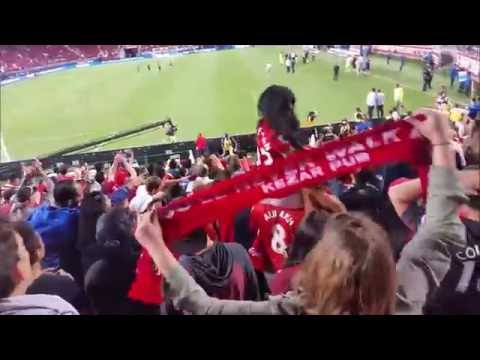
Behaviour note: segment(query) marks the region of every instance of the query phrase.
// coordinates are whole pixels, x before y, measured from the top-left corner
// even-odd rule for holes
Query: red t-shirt
[[[275,274],[270,283],[270,289],[272,295],[278,295],[283,294],[293,289],[292,284],[292,280],[299,270],[301,265],[293,265],[295,266],[290,266],[282,269]]]
[[[282,268],[284,263],[288,256],[287,249],[292,245],[296,230],[304,215],[304,209],[289,209],[260,203],[253,206],[251,214],[251,226],[253,231],[257,233],[256,238],[249,251],[252,262],[256,270],[261,271],[276,272]]]
[[[207,142],[206,138],[202,136],[198,136],[196,142],[196,147],[198,150],[202,150],[206,148]]]
[[[264,165],[268,166],[273,164],[273,161],[278,158],[283,158],[289,151],[293,150],[293,148],[288,141],[284,140],[275,130],[270,128],[265,120],[261,120],[257,128],[257,136],[256,140],[257,144],[257,165]]]
[[[12,205],[11,203],[7,203],[0,206],[0,215],[3,216],[8,216],[12,207]]]

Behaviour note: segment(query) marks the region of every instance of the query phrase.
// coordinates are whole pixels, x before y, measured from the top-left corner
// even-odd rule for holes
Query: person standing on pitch
[[[404,108],[403,100],[404,96],[404,91],[402,87],[397,83],[395,88],[394,89],[394,102],[395,106],[397,109]]]
[[[405,64],[405,59],[403,55],[401,55],[400,60],[400,66],[399,71],[402,71]]]
[[[366,101],[367,106],[368,110],[368,120],[374,119],[373,118],[373,113],[377,103],[376,97],[377,98],[376,90],[375,88],[371,88],[373,89],[368,93]]]
[[[290,57],[287,57],[285,61],[285,64],[287,73],[290,73],[291,69],[291,62]]]
[[[376,93],[376,105],[377,115],[378,119],[383,119],[384,115],[384,106],[385,96],[381,89],[378,89]]]
[[[457,65],[454,63],[453,63],[450,69],[450,87],[452,88],[454,85],[455,81],[458,77],[458,72]]]
[[[333,70],[334,75],[333,78],[334,81],[338,81],[339,72],[340,68],[339,64],[338,63],[334,65]]]
[[[386,58],[386,62],[388,66],[390,64],[391,56],[390,52],[388,52]]]
[[[297,57],[298,56],[294,53],[292,53],[291,60],[291,69],[292,73],[295,73],[295,68]]]
[[[428,65],[424,68],[423,75],[423,89],[421,89],[425,92],[428,89],[432,89],[432,87],[431,83],[433,78],[433,74],[429,66]]]
[[[282,67],[284,64],[284,56],[282,52],[280,52],[279,55],[279,62]]]

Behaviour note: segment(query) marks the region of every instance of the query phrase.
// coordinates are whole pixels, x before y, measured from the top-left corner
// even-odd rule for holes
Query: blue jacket
[[[45,257],[42,263],[42,267],[53,267],[55,268],[60,266],[60,252],[69,247],[74,247],[76,242],[77,232],[79,213],[79,209],[61,208],[54,207],[47,205],[43,205],[35,210],[31,215],[28,221],[34,229],[41,237],[45,246]]]

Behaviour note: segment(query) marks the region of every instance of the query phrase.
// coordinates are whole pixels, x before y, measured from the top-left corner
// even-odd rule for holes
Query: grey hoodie
[[[78,315],[77,310],[71,305],[60,297],[52,295],[36,294],[34,295],[23,295],[0,299],[0,315]]]

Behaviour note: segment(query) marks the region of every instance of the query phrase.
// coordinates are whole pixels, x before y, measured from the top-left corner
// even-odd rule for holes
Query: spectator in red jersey
[[[199,133],[196,140],[195,145],[196,143],[196,148],[197,156],[199,156],[206,155],[207,147],[207,140],[202,133]]]
[[[3,184],[1,188],[1,192],[2,194],[6,191],[12,189],[16,191],[20,187],[22,180],[22,176],[19,171],[17,172],[12,173],[14,174],[9,175],[7,183]]]
[[[345,213],[346,209],[339,199],[327,192],[328,188],[322,186],[315,188],[302,190],[305,206],[305,216],[299,226],[294,236],[294,240],[288,250],[288,256],[282,269],[277,272],[271,280],[270,285],[271,293],[275,295],[288,292],[294,288],[292,280],[294,276],[298,271],[306,256],[322,236],[324,226],[330,214]]]
[[[11,201],[17,191],[14,189],[9,189],[2,192],[3,202],[1,206],[0,207],[0,216],[7,217],[9,216],[11,209],[13,205]]]
[[[442,281],[451,265],[451,255],[447,247],[455,244],[460,246],[465,244],[464,228],[457,215],[459,205],[467,199],[458,184],[453,154],[449,150],[447,135],[448,123],[446,118],[437,112],[422,108],[422,112],[426,117],[425,121],[409,120],[417,131],[432,143],[432,164],[429,178],[426,221],[403,251],[399,263],[395,265],[386,232],[379,226],[367,218],[346,213],[332,215],[327,222],[321,239],[308,255],[300,270],[295,290],[285,295],[274,296],[263,302],[239,301],[226,301],[209,297],[180,265],[165,244],[158,218],[153,212],[140,217],[135,236],[148,252],[168,285],[166,295],[185,311],[195,314],[380,314],[421,314],[426,301],[437,288],[436,284]]]
[[[119,153],[115,155],[111,168],[109,170],[106,182],[104,182],[103,187],[104,193],[108,195],[112,193],[121,187],[126,185],[129,177],[132,179],[137,177],[136,172],[131,164],[132,157],[127,158],[123,153]]]
[[[271,295],[278,295],[289,292],[294,288],[293,279],[300,269],[302,263],[307,255],[313,248],[322,235],[324,226],[327,219],[327,214],[323,212],[312,211],[303,219],[295,235],[295,239],[289,251],[289,255],[284,267],[275,274],[270,283]]]
[[[296,135],[300,127],[300,123],[295,113],[294,108],[296,100],[294,93],[288,88],[283,86],[273,85],[265,90],[260,96],[257,107],[259,115],[261,116],[257,126],[257,150],[258,154],[257,163],[260,165],[271,165],[275,158],[280,158],[294,149],[300,149],[301,146],[296,138]]]
[[[240,151],[238,157],[239,155],[239,161],[240,165],[244,172],[249,172],[251,167],[250,162],[246,153],[242,151]]]

